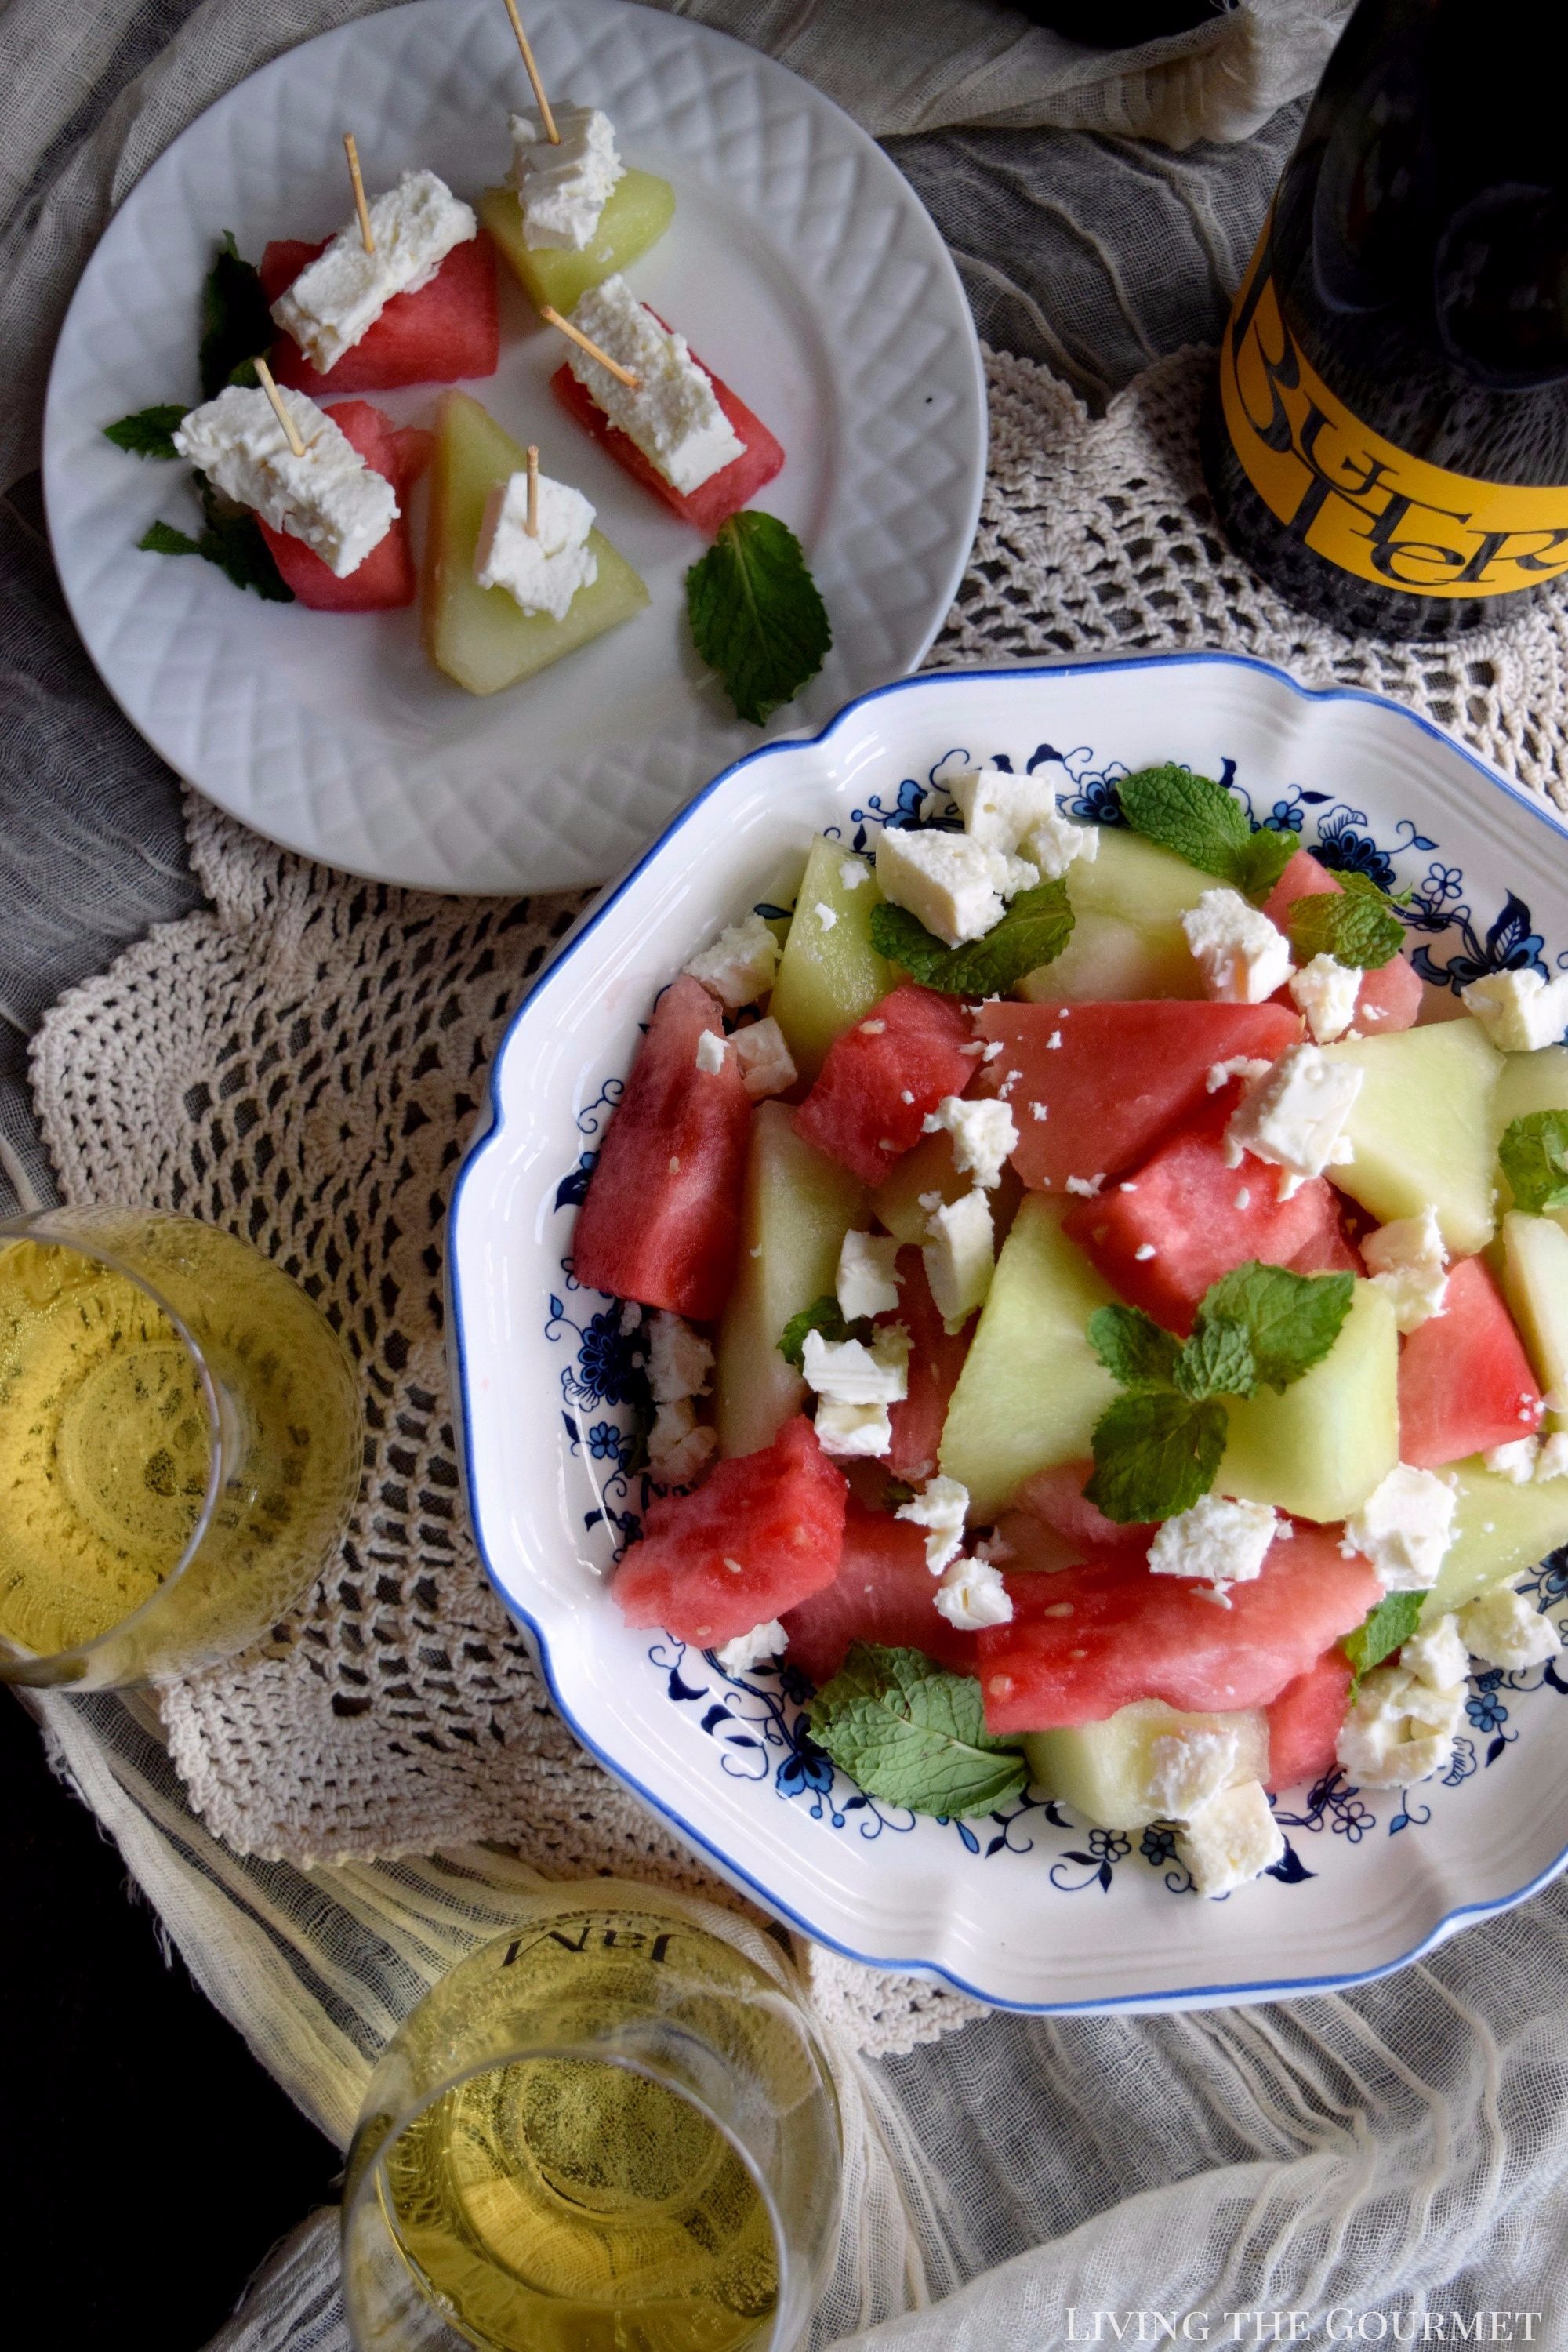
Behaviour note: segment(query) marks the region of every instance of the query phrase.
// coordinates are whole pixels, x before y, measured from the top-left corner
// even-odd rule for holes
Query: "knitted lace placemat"
[[[363,1496],[335,1567],[271,1638],[243,1657],[164,1691],[162,1712],[195,1808],[238,1851],[296,1861],[395,1855],[493,1839],[548,1873],[654,1876],[711,1894],[713,1883],[655,1816],[607,1779],[555,1717],[523,1643],[487,1582],[461,1513],[442,1324],[442,1244],[447,1202],[503,1024],[581,903],[566,896],[504,903],[437,898],[355,880],[278,850],[191,795],[191,854],[212,908],[158,929],[47,1015],[32,1052],[36,1104],[66,1201],[133,1201],[192,1213],[242,1233],[303,1282],[344,1328],[363,1365],[369,1427]],[[1568,606],[1555,598],[1511,625],[1444,646],[1354,642],[1300,618],[1242,572],[1207,522],[1194,437],[1205,355],[1185,352],[1157,365],[1094,421],[1071,392],[1027,360],[990,357],[991,468],[976,548],[932,666],[1142,648],[1233,647],[1275,659],[1309,683],[1348,682],[1389,691],[1453,729],[1532,790],[1568,807],[1563,761]],[[884,2047],[973,2013],[958,1996],[822,1959],[823,1989]]]

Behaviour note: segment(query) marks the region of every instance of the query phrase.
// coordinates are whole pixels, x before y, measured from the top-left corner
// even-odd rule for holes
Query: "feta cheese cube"
[[[931,1297],[950,1335],[957,1332],[973,1311],[985,1303],[994,1269],[993,1222],[984,1192],[977,1188],[932,1212],[927,1221],[928,1240],[922,1246],[922,1256]]]
[[[991,1097],[966,1098],[952,1095],[942,1097],[936,1110],[923,1118],[923,1133],[947,1132],[952,1137],[954,1167],[961,1173],[972,1173],[975,1186],[989,1190],[998,1186],[1005,1161],[1019,1139],[1013,1112],[1005,1102]]]
[[[527,530],[528,476],[520,470],[492,486],[487,497],[474,561],[475,580],[479,588],[504,588],[526,614],[543,614],[563,622],[579,588],[593,584],[598,574],[597,558],[588,542],[595,509],[577,489],[541,475],[538,483],[537,532],[531,536]]]
[[[318,371],[327,374],[345,352],[358,345],[393,296],[418,291],[432,280],[455,247],[477,236],[478,216],[431,171],[403,172],[396,188],[374,198],[367,206],[375,250],[366,253],[356,213],[271,307],[271,316]]]
[[[1150,1768],[1145,1786],[1147,1797],[1162,1820],[1185,1822],[1233,1781],[1241,1744],[1235,1729],[1205,1729],[1195,1726],[1153,1738],[1149,1748]]]
[[[1465,1685],[1469,1675],[1468,1654],[1455,1615],[1449,1612],[1406,1642],[1400,1650],[1399,1663],[1405,1671],[1433,1690],[1446,1691]]]
[[[1035,866],[953,833],[891,826],[884,828],[876,854],[876,876],[884,898],[913,914],[927,929],[951,948],[981,938],[1001,919],[1007,898],[1038,881]]]
[[[530,252],[549,249],[584,250],[595,235],[605,203],[626,172],[618,158],[612,121],[601,110],[563,103],[551,108],[560,142],[551,144],[537,113],[512,113],[509,120],[514,156],[508,177],[518,195],[525,247]]]
[[[1463,1716],[1465,1684],[1434,1689],[1402,1665],[1377,1667],[1363,1677],[1354,1701],[1338,1736],[1336,1752],[1340,1764],[1357,1784],[1368,1787],[1405,1787],[1445,1768],[1452,1755],[1454,1735]]]
[[[1266,1793],[1258,1781],[1250,1780],[1222,1790],[1193,1812],[1175,1836],[1176,1852],[1200,1896],[1215,1900],[1253,1881],[1284,1857],[1284,1839],[1269,1808]]]
[[[753,912],[723,930],[716,941],[685,964],[683,971],[710,988],[731,1011],[752,1004],[773,989],[780,954],[778,940],[766,921]]]
[[[775,1620],[767,1622],[735,1638],[714,1652],[714,1658],[721,1670],[728,1675],[739,1675],[783,1653],[787,1648],[788,1635],[780,1622]]]
[[[1429,1589],[1434,1583],[1452,1538],[1457,1504],[1455,1489],[1433,1472],[1399,1464],[1345,1524],[1345,1541],[1351,1550],[1367,1557],[1386,1591]]]
[[[1363,1071],[1343,1063],[1329,1063],[1316,1045],[1303,1042],[1289,1048],[1263,1076],[1250,1082],[1225,1129],[1227,1150],[1238,1156],[1244,1151],[1283,1170],[1288,1179],[1304,1182],[1350,1157],[1341,1132],[1363,1085]]]
[[[1220,1591],[1226,1591],[1234,1582],[1256,1580],[1277,1533],[1277,1514],[1269,1505],[1236,1500],[1210,1493],[1187,1510],[1163,1522],[1149,1549],[1148,1565],[1151,1572],[1208,1580]]]
[[[1568,972],[1547,982],[1538,971],[1526,969],[1486,975],[1459,991],[1462,1003],[1486,1031],[1493,1045],[1503,1052],[1535,1051],[1561,1041],[1568,1025]]]
[[[726,1040],[721,1032],[705,1029],[699,1037],[695,1056],[695,1066],[698,1071],[705,1075],[717,1075],[722,1070],[726,1049]]]
[[[940,1586],[933,1596],[933,1605],[948,1622],[961,1630],[977,1630],[1011,1622],[1015,1610],[999,1570],[988,1560],[966,1557],[954,1559],[942,1574]]]
[[[663,1403],[706,1393],[714,1361],[712,1348],[679,1314],[659,1309],[653,1314],[648,1327],[649,1339],[647,1365],[650,1388],[656,1402]]]
[[[778,1022],[769,1016],[734,1033],[729,1042],[736,1053],[746,1093],[754,1100],[783,1094],[795,1085],[799,1075]]]
[[[1028,839],[1024,854],[1046,878],[1058,878],[1077,857],[1090,861],[1098,855],[1099,828],[1077,824],[1060,814],[1057,794],[1046,775],[1017,775],[994,766],[955,777],[949,789],[963,815],[968,837],[982,846],[1015,855]]]
[[[1540,1441],[1531,1435],[1509,1442],[1487,1451],[1483,1458],[1487,1469],[1518,1486],[1532,1482],[1540,1452]]]
[[[215,399],[189,412],[173,435],[174,446],[226,496],[252,509],[273,528],[302,541],[339,579],[350,576],[382,541],[400,511],[391,482],[370,467],[331,418],[303,394],[280,387],[279,394],[305,449],[297,457],[264,391],[229,385]]]
[[[808,1385],[817,1395],[841,1403],[885,1405],[906,1399],[910,1338],[903,1327],[897,1325],[879,1328],[870,1347],[855,1339],[838,1342],[826,1340],[818,1330],[807,1332],[804,1348],[803,1372]]]
[[[665,1486],[689,1485],[695,1479],[717,1446],[716,1431],[698,1423],[689,1396],[657,1404],[654,1423],[648,1437],[648,1472],[654,1483]]]
[[[1205,1093],[1212,1094],[1219,1092],[1236,1076],[1250,1081],[1267,1075],[1272,1065],[1266,1060],[1248,1055],[1236,1055],[1212,1065],[1205,1075]]]
[[[953,1560],[962,1547],[970,1499],[966,1486],[947,1476],[938,1475],[927,1479],[923,1492],[898,1508],[895,1516],[926,1529],[925,1549],[927,1567],[937,1576]]]
[[[635,390],[612,376],[600,362],[571,341],[566,344],[566,363],[610,422],[620,429],[678,491],[689,494],[743,454],[743,446],[718,401],[710,377],[692,359],[685,338],[663,327],[651,310],[637,299],[622,277],[615,276],[583,294],[572,312],[572,324],[639,380]]]
[[[1027,830],[1018,845],[1022,854],[1038,867],[1042,879],[1060,879],[1076,861],[1094,862],[1099,855],[1100,829],[1096,824],[1079,823],[1064,815],[1058,808],[1052,808]]]
[[[1447,1253],[1435,1209],[1428,1204],[1418,1217],[1394,1220],[1367,1234],[1362,1242],[1362,1255],[1374,1282],[1389,1295],[1394,1308],[1398,1330],[1407,1334],[1444,1310],[1447,1285]]]
[[[1289,992],[1308,1024],[1313,1040],[1321,1045],[1340,1037],[1351,1026],[1363,974],[1359,969],[1343,964],[1329,953],[1318,953],[1289,981]]]
[[[1536,1610],[1526,1596],[1503,1586],[1483,1595],[1459,1612],[1458,1630],[1469,1652],[1488,1664],[1515,1671],[1555,1658],[1562,1643],[1551,1618]]]
[[[815,1424],[818,1441],[826,1454],[841,1457],[881,1458],[891,1450],[892,1433],[887,1404],[872,1402],[854,1403],[825,1397],[818,1403]]]
[[[852,1230],[844,1234],[836,1275],[836,1292],[840,1308],[847,1320],[894,1311],[899,1304],[899,1276],[895,1264],[899,1244],[895,1237],[872,1236],[869,1233]]]
[[[1271,921],[1234,889],[1223,887],[1204,891],[1196,905],[1182,916],[1183,928],[1210,997],[1218,1001],[1252,1003],[1265,1002],[1290,977],[1292,967],[1289,941]]]

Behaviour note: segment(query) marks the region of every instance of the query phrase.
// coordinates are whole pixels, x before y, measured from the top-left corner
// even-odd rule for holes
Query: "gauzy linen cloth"
[[[66,1199],[124,1197],[189,1209],[249,1234],[306,1281],[345,1327],[364,1365],[373,1433],[366,1493],[339,1566],[258,1652],[160,1694],[163,1731],[116,1700],[46,1702],[60,1759],[110,1828],[203,1985],[298,2099],[342,2141],[375,2048],[434,1973],[504,1918],[509,1887],[595,1870],[733,1901],[572,1745],[480,1571],[457,1507],[438,1298],[444,1203],[499,1028],[577,903],[447,901],[349,880],[269,847],[192,796],[191,848],[213,908],[159,929],[47,1017],[33,1054],[37,1107]],[[1457,2315],[1556,2312],[1568,2269],[1567,1895],[1557,1888],[1386,1983],[1341,1999],[1176,2019],[1028,2021],[984,2014],[956,1996],[794,1945],[792,1982],[820,2021],[855,2127],[846,2241],[816,2338],[982,2352],[1081,2342],[1095,2313],[1207,2318],[1221,2341],[1235,2313],[1368,2315],[1402,2333]],[[1568,619],[1563,600],[1452,646],[1373,647],[1301,620],[1237,569],[1206,529],[1194,432],[1206,359],[1191,352],[1161,363],[1094,420],[1074,394],[1029,361],[990,358],[991,467],[978,543],[935,665],[1150,646],[1232,646],[1286,663],[1304,680],[1377,686],[1452,727],[1540,794],[1562,798]],[[233,2346],[342,2344],[330,2216],[286,2247],[225,2340]]]

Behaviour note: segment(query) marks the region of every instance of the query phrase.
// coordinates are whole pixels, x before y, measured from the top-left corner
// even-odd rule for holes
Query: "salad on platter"
[[[1515,1671],[1555,1657],[1558,1632],[1515,1584],[1568,1536],[1568,983],[1530,963],[1439,992],[1409,959],[1402,905],[1362,873],[1333,870],[1214,781],[1171,764],[1121,778],[1100,824],[1065,814],[1047,778],[997,763],[946,777],[942,818],[885,826],[870,856],[824,835],[809,847],[793,910],[744,909],[659,992],[583,1191],[571,1247],[575,1281],[613,1299],[640,1370],[644,1507],[614,1568],[611,1591],[630,1625],[662,1629],[735,1675],[776,1657],[805,1682],[811,1739],[872,1799],[959,1821],[1036,1791],[1107,1833],[1163,1828],[1197,1893],[1222,1897],[1286,1862],[1271,1799],[1303,1783],[1404,1789],[1445,1771],[1464,1717],[1471,1663]]]

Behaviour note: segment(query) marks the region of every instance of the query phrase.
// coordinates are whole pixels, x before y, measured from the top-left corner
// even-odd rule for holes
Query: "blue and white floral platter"
[[[534,1643],[556,1705],[588,1748],[733,1882],[816,1938],[868,1964],[930,1971],[992,2002],[1034,2010],[1181,2007],[1332,1990],[1384,1972],[1533,1891],[1568,1861],[1568,1667],[1477,1674],[1450,1769],[1408,1792],[1358,1790],[1339,1774],[1276,1800],[1287,1855],[1273,1875],[1217,1905],[1196,1899],[1163,1830],[1133,1837],[1086,1828],[1058,1804],[1027,1800],[976,1822],[921,1819],[865,1798],[816,1748],[800,1717],[810,1687],[786,1664],[727,1676],[705,1653],[624,1626],[605,1580],[647,1501],[633,1444],[642,1363],[613,1303],[577,1286],[571,1269],[574,1213],[654,996],[689,956],[742,911],[788,908],[810,838],[822,830],[869,848],[882,826],[954,823],[943,777],[984,760],[1058,775],[1061,803],[1077,815],[1114,822],[1116,777],[1168,760],[1225,781],[1260,824],[1298,829],[1327,863],[1406,893],[1415,962],[1429,984],[1454,991],[1485,971],[1568,966],[1568,838],[1538,804],[1435,728],[1392,702],[1347,689],[1308,691],[1271,667],[1232,656],[1189,656],[910,678],[851,703],[818,738],[769,744],[718,778],[587,913],[514,1019],[491,1075],[489,1118],[459,1177],[449,1226],[453,1341],[472,1518],[489,1575]],[[1557,1612],[1568,1595],[1567,1551],[1544,1562],[1531,1582],[1538,1605]]]

